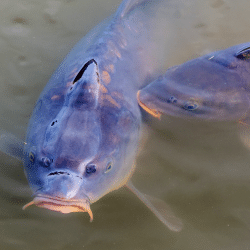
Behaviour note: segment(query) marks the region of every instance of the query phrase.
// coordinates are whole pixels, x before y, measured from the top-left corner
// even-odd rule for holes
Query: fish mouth
[[[88,213],[90,217],[90,222],[94,221],[93,220],[93,214],[90,208],[90,202],[88,199],[80,200],[57,198],[59,197],[41,196],[39,195],[33,199],[34,200],[30,202],[24,206],[23,205],[23,210],[24,210],[28,207],[34,204],[34,205],[54,211],[60,212],[65,214],[73,212],[88,212]]]

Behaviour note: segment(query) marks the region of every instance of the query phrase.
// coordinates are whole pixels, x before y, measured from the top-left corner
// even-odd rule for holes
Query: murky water
[[[250,249],[250,186],[249,182],[250,170],[250,151],[244,147],[239,138],[236,124],[232,122],[209,122],[165,117],[160,121],[147,116],[148,131],[146,142],[137,161],[137,169],[133,177],[134,184],[143,191],[165,200],[184,222],[184,230],[179,233],[174,233],[165,228],[144,205],[125,188],[109,194],[93,205],[94,221],[90,224],[87,214],[74,214],[64,215],[33,207],[22,212],[22,206],[29,201],[31,193],[27,185],[21,163],[1,153],[0,184],[0,249],[104,249],[124,249],[187,250],[214,249],[241,250]],[[36,99],[55,69],[70,49],[84,34],[101,21],[113,13],[121,1],[117,0],[50,0],[46,1],[32,0],[1,0],[0,5],[0,118],[0,127],[22,138],[25,136],[25,130]],[[168,35],[169,43],[166,67],[172,66],[212,51],[228,47],[236,44],[250,41],[249,25],[250,21],[250,2],[246,0],[194,0],[186,1],[185,6],[180,0],[176,0],[176,11],[166,19],[169,24]]]

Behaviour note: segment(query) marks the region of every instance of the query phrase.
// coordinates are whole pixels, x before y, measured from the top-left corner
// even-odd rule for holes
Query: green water
[[[208,122],[164,117],[161,121],[148,117],[144,143],[137,160],[137,169],[133,177],[134,184],[141,190],[166,201],[179,218],[183,219],[184,227],[183,232],[177,233],[169,231],[154,216],[134,195],[124,188],[109,194],[93,205],[94,221],[90,223],[87,214],[75,214],[63,215],[34,207],[22,211],[22,206],[31,200],[31,194],[22,168],[22,164],[6,155],[1,154],[0,183],[0,249],[56,249],[60,250],[73,249],[104,250],[108,249],[157,250],[243,250],[250,249],[250,186],[249,182],[250,170],[250,153],[240,141],[236,124],[232,122]],[[84,34],[106,17],[110,16],[121,2],[117,0],[57,0],[44,1],[34,0],[1,0],[0,5],[0,118],[1,128],[13,133],[23,139],[28,120],[38,96],[53,72],[70,49]],[[212,51],[228,47],[236,44],[250,41],[249,22],[250,1],[246,0],[193,0],[183,9],[181,1],[176,0],[176,13],[168,19],[169,29],[165,31],[169,34],[168,58],[166,67],[172,66]]]

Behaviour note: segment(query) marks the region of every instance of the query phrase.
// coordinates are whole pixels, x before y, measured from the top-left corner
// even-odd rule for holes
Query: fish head
[[[216,74],[222,82],[222,79],[226,78],[227,82],[232,83],[230,82],[235,82],[240,81],[240,87],[247,81],[248,84],[248,81],[250,69],[250,43],[243,43],[227,48],[223,50],[213,52],[200,58],[198,62],[201,64],[200,68],[202,67],[206,69],[207,74],[212,73],[217,66]],[[209,68],[208,64],[204,65],[206,61],[210,62],[210,65],[214,65],[214,67],[210,66]],[[228,76],[228,78],[225,77]]]
[[[134,166],[133,162],[135,157],[140,127],[140,117],[127,108],[120,106],[116,106],[100,105],[97,99],[99,98],[97,71],[98,71],[96,63],[92,62],[85,66],[85,70],[74,86],[67,91],[62,105],[58,109],[57,113],[51,118],[49,118],[48,111],[46,104],[46,95],[41,95],[39,103],[39,109],[36,108],[31,119],[26,139],[24,151],[24,168],[29,184],[33,191],[35,197],[33,201],[27,204],[24,208],[32,204],[55,211],[64,213],[77,212],[88,212],[92,220],[93,217],[90,208],[90,204],[96,201],[111,191],[116,189],[124,185],[132,173]],[[46,115],[47,119],[41,117]]]

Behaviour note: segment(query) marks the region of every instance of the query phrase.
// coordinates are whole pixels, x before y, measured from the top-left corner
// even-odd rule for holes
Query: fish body
[[[90,204],[96,201],[109,192],[119,188],[127,183],[134,169],[134,160],[136,155],[141,123],[141,114],[136,95],[138,91],[152,75],[155,71],[156,59],[153,53],[155,47],[151,32],[150,19],[143,11],[151,1],[130,1],[124,0],[111,21],[100,25],[83,38],[69,54],[56,71],[39,97],[28,126],[23,159],[26,176],[35,196],[34,200],[25,206],[26,207],[32,204],[64,213],[87,211],[92,219]]]
[[[142,107],[154,116],[159,117],[163,114],[186,118],[194,118],[218,121],[229,120],[239,120],[247,115],[250,104],[250,83],[249,79],[250,73],[250,43],[244,43],[219,51],[214,52],[173,67],[168,69],[165,74],[159,77],[154,81],[138,92],[138,100]]]

